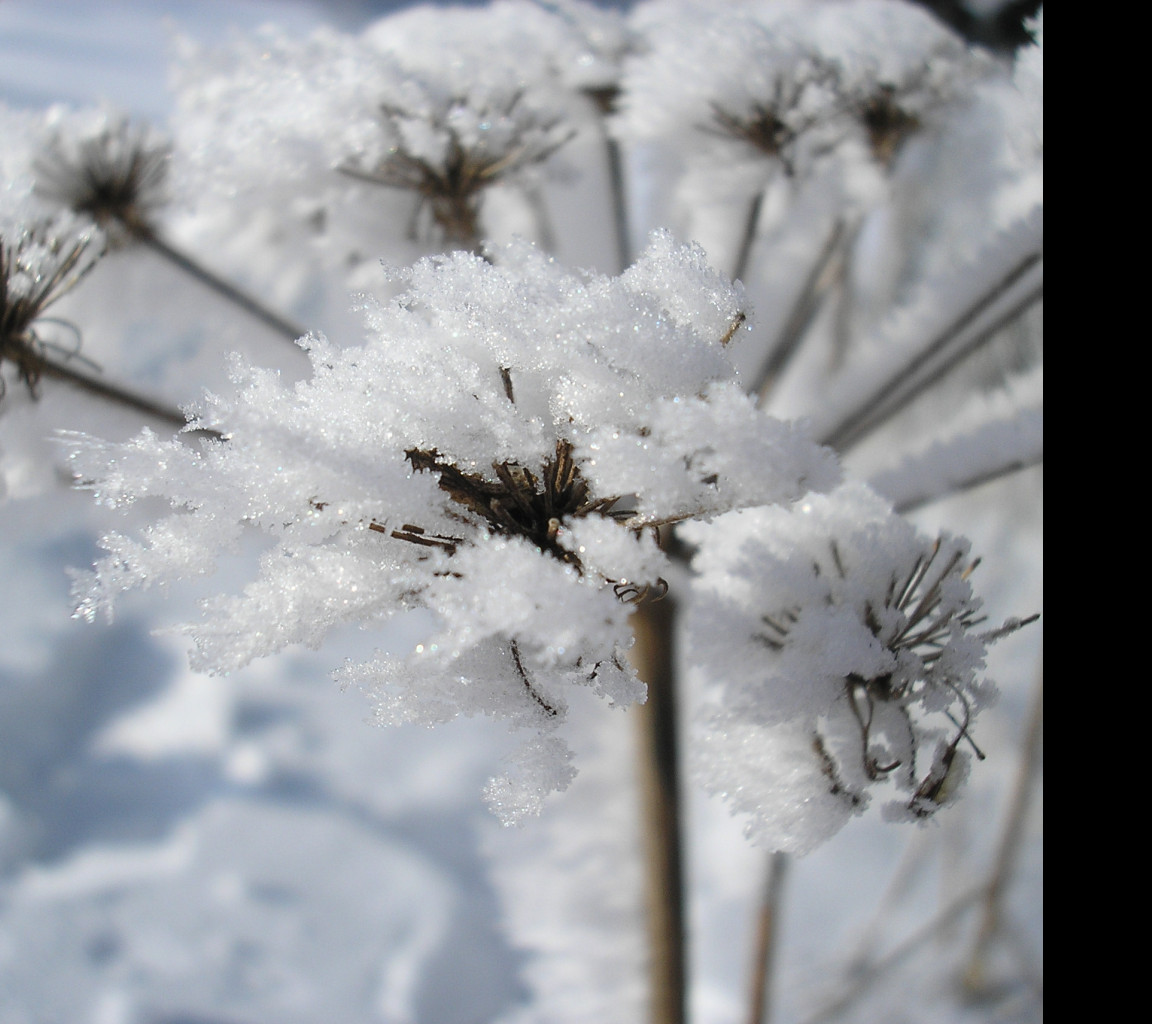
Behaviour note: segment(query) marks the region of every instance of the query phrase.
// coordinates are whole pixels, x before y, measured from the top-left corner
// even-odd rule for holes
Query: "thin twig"
[[[918,830],[909,840],[896,867],[892,873],[872,915],[868,922],[860,931],[854,953],[847,958],[847,973],[854,974],[867,969],[872,951],[879,946],[883,923],[897,906],[908,896],[914,882],[924,866],[929,848],[927,832]]]
[[[777,851],[768,857],[762,896],[756,920],[749,1003],[748,1024],[769,1024],[771,1017],[772,981],[780,919],[781,894],[789,863],[788,855]]]
[[[512,640],[510,646],[513,661],[530,698],[539,706],[544,713],[550,717],[555,717],[558,713],[556,709],[543,698],[533,684],[523,664],[518,644],[515,640]]]
[[[1043,452],[1039,452],[1027,459],[1010,459],[995,467],[986,469],[977,474],[957,480],[949,480],[946,487],[926,489],[916,494],[903,496],[893,505],[894,511],[903,515],[917,510],[927,505],[976,488],[1021,471],[1043,464]],[[884,487],[876,487],[879,493],[884,494]]]
[[[633,258],[631,246],[623,164],[623,154],[618,140],[604,130],[606,157],[612,204],[612,212],[618,269],[621,273],[630,266]]]
[[[965,913],[982,898],[985,889],[981,886],[967,892],[953,902],[921,928],[909,936],[885,956],[859,972],[846,991],[804,1022],[804,1024],[824,1024],[840,1015],[888,972],[919,950],[934,936],[950,927]]]
[[[767,188],[767,184],[764,188],[760,189],[750,202],[735,262],[730,276],[734,280],[743,280],[747,271],[751,256],[752,249],[757,235],[757,230]]]

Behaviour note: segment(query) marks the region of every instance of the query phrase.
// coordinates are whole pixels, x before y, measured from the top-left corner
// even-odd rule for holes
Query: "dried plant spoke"
[[[602,515],[617,520],[626,520],[631,512],[613,511],[619,497],[590,498],[588,487],[572,457],[572,443],[562,439],[556,442],[554,457],[544,462],[538,477],[525,467],[510,463],[493,463],[494,481],[478,474],[465,472],[448,462],[435,450],[410,449],[405,456],[416,470],[437,473],[440,487],[455,501],[483,520],[495,533],[524,537],[544,552],[582,570],[579,557],[558,542],[559,527],[565,519]],[[647,596],[648,588],[644,587],[643,596]]]

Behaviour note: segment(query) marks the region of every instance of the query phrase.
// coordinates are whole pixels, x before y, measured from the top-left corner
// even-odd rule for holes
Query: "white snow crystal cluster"
[[[556,733],[572,685],[589,686],[615,706],[642,701],[645,690],[626,661],[631,603],[663,592],[666,561],[653,535],[658,525],[771,503],[786,503],[838,483],[836,459],[798,428],[760,413],[735,382],[727,344],[743,321],[742,292],[708,268],[700,251],[657,233],[636,264],[617,279],[572,273],[524,242],[500,250],[493,262],[465,253],[427,259],[399,274],[407,291],[389,304],[366,302],[366,343],[339,349],[317,335],[306,339],[314,376],[289,389],[272,373],[235,362],[236,397],[207,396],[189,426],[219,433],[196,447],[145,432],[125,446],[75,438],[74,469],[104,503],[118,507],[153,494],[167,499],[175,511],[135,538],[113,533],[102,541],[109,554],[76,581],[79,614],[90,618],[126,590],[213,571],[219,553],[254,528],[271,538],[257,578],[238,595],[208,600],[202,620],[185,628],[194,640],[197,668],[223,673],[294,643],[317,645],[337,624],[380,624],[404,609],[426,609],[435,619],[429,637],[404,658],[384,655],[340,669],[339,678],[373,693],[381,722],[439,723],[459,715],[495,715],[531,732],[518,763],[489,789],[490,802],[508,822],[536,809],[546,792],[564,787],[573,774],[564,742]]]
[[[995,686],[979,677],[988,644],[1024,625],[1017,619],[987,630],[969,579],[974,566],[965,540],[944,536],[935,541],[919,534],[865,486],[853,483],[789,509],[761,508],[731,513],[712,524],[688,524],[682,532],[699,547],[693,562],[700,575],[690,620],[691,658],[710,682],[704,734],[696,755],[698,772],[710,792],[722,794],[734,812],[748,815],[747,831],[754,840],[775,849],[806,853],[867,806],[873,786],[894,795],[885,812],[896,819],[924,819],[954,796],[976,746],[970,732],[974,716],[994,698]]]

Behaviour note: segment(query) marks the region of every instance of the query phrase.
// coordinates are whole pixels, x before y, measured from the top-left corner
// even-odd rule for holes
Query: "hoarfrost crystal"
[[[212,571],[219,548],[237,542],[245,525],[271,535],[258,578],[239,595],[206,601],[203,620],[185,628],[195,641],[194,664],[221,673],[295,643],[317,644],[340,623],[381,624],[405,608],[431,611],[436,625],[410,655],[345,665],[337,676],[374,694],[380,721],[433,724],[461,715],[495,715],[532,732],[518,764],[490,787],[491,802],[507,822],[536,809],[546,792],[568,784],[567,748],[555,732],[564,716],[568,686],[589,686],[615,706],[643,700],[644,689],[627,663],[630,604],[663,591],[666,562],[650,527],[799,497],[835,485],[840,474],[832,453],[811,443],[804,430],[762,415],[736,385],[726,346],[744,318],[741,292],[708,269],[701,252],[658,233],[637,263],[617,279],[570,273],[524,242],[499,251],[494,264],[466,253],[427,259],[399,275],[408,290],[388,305],[366,302],[367,343],[341,350],[316,335],[307,339],[313,379],[286,389],[275,374],[235,363],[236,398],[206,397],[190,426],[218,431],[222,439],[201,441],[199,450],[146,433],[123,447],[75,438],[74,467],[105,504],[120,505],[148,495],[165,496],[176,510],[136,539],[114,534],[103,541],[109,554],[76,582],[81,614],[90,618],[125,590]]]

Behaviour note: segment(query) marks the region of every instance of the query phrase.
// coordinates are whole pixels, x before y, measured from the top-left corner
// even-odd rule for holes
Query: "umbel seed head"
[[[36,193],[44,199],[91,218],[106,231],[114,246],[152,234],[157,211],[167,202],[167,179],[171,156],[171,144],[146,124],[125,118],[103,115],[95,125],[70,131],[62,124],[48,137],[33,164]]]

